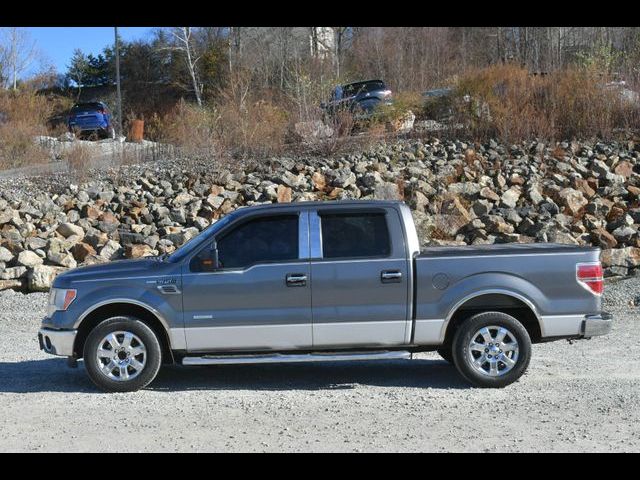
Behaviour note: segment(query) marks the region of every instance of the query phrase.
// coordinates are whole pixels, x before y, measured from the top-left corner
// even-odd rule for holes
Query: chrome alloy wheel
[[[518,359],[519,346],[515,336],[510,331],[503,327],[499,326],[488,326],[480,329],[473,335],[468,346],[467,352],[470,362],[474,369],[483,374],[488,376],[495,377],[501,376],[509,372],[515,366]]]
[[[145,366],[147,358],[146,347],[139,337],[132,333],[127,331],[115,331],[105,336],[98,345],[97,354],[98,365],[102,374],[113,380],[120,381],[128,381],[138,376],[143,370]]]

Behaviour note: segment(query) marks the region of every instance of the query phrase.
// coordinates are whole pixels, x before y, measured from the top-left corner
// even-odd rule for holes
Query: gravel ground
[[[640,446],[640,308],[633,303],[640,292],[640,279],[607,282],[605,308],[615,314],[614,330],[610,335],[569,344],[565,341],[536,345],[528,372],[519,382],[501,390],[471,389],[450,366],[433,353],[419,355],[413,360],[378,362],[164,368],[149,389],[131,394],[106,394],[97,392],[81,367],[68,370],[65,360],[39,352],[35,335],[46,305],[46,294],[24,294],[8,291],[0,292],[0,451],[463,451],[486,452],[513,451],[638,451]]]

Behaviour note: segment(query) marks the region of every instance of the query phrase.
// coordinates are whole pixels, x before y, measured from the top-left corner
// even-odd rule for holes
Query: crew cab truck
[[[241,208],[223,217],[170,255],[75,268],[55,278],[47,312],[38,335],[41,348],[54,355],[69,357],[72,365],[81,357],[92,381],[105,391],[133,391],[152,383],[163,363],[190,365],[390,359],[410,358],[412,353],[436,350],[471,383],[481,387],[503,387],[519,379],[529,364],[532,344],[553,340],[588,338],[610,332],[612,316],[601,311],[603,280],[598,248],[550,244],[500,244],[488,246],[437,247],[421,250],[409,207],[403,203],[388,201],[345,201],[272,204]]]

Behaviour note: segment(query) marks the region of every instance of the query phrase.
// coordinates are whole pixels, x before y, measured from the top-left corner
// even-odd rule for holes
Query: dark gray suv
[[[330,117],[340,112],[348,112],[358,117],[369,117],[379,105],[392,104],[392,93],[382,80],[369,80],[342,85],[337,85],[332,92],[330,101],[320,105]]]

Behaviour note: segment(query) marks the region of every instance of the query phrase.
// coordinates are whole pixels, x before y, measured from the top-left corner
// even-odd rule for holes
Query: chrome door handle
[[[286,274],[286,285],[290,287],[297,287],[306,286],[307,278],[306,274],[300,274],[297,273],[293,274]]]
[[[381,282],[384,283],[396,283],[401,282],[402,278],[402,272],[398,270],[386,270],[381,272]]]

